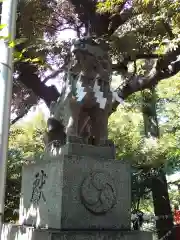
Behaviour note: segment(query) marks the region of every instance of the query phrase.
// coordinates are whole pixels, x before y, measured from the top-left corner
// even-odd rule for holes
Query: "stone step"
[[[99,231],[101,230],[95,231],[84,231],[86,230],[78,231],[62,231],[58,230],[42,229],[35,229],[31,227],[14,225],[8,224],[4,224],[3,226],[1,235],[1,239],[6,240],[152,240],[152,233],[150,232],[136,231],[117,231],[119,230],[113,231]]]

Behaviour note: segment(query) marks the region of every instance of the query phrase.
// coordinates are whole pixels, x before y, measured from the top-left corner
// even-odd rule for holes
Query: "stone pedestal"
[[[2,240],[61,240],[116,240],[152,240],[152,233],[131,231],[131,176],[130,165],[126,162],[114,160],[115,153],[114,146],[110,145],[98,147],[80,144],[81,143],[67,143],[64,147],[51,149],[40,159],[26,163],[23,168],[22,179],[22,187],[20,203],[20,217],[19,222],[20,226],[14,225],[3,225],[2,236]]]
[[[112,230],[106,231],[77,231],[79,230],[73,231],[66,231],[50,230],[44,229],[38,230],[30,227],[26,227],[9,225],[4,225],[3,228],[2,232],[1,237],[3,240],[152,240],[152,233],[148,232],[132,231],[115,231],[117,230],[111,231]]]
[[[130,168],[129,164],[111,159],[111,150],[108,146],[99,148],[93,146],[81,145],[74,149],[77,155],[73,155],[72,149],[74,148],[73,143],[63,148],[57,149],[54,155],[46,155],[43,159],[27,165],[23,167],[22,184],[22,191],[20,203],[20,224],[31,225],[38,227],[46,227],[56,229],[126,229],[130,229],[131,222],[130,217],[131,203]]]

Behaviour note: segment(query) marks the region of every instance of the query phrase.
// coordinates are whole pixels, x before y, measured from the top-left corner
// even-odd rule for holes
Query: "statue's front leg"
[[[94,145],[99,145],[101,143],[106,141],[108,137],[108,113],[107,111],[102,109],[97,108],[91,113],[92,127],[92,134],[94,137]]]
[[[69,116],[68,125],[67,123],[66,132],[67,136],[78,136],[78,122],[80,110],[80,105],[75,99],[71,99],[69,105],[69,109],[70,113],[68,114]]]
[[[108,114],[106,110],[101,110],[101,109],[99,110],[100,118],[98,123],[99,127],[98,128],[100,129],[99,136],[99,140],[102,145],[103,142],[103,144],[107,141],[108,137]]]

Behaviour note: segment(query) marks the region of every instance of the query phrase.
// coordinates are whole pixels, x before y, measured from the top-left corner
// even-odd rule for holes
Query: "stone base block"
[[[14,225],[4,225],[2,229],[1,238],[1,239],[6,240],[152,240],[152,232],[130,231],[77,231],[57,231],[41,229],[42,230],[35,230],[34,228],[18,226]]]
[[[115,146],[109,141],[108,143],[103,146],[101,146],[97,147],[92,145],[82,144],[76,142],[68,143],[62,147],[57,147],[59,146],[54,147],[54,144],[50,145],[47,149],[47,155],[46,153],[47,159],[49,156],[58,155],[56,154],[72,155],[85,156],[89,156],[94,158],[98,158],[115,159]]]
[[[121,161],[102,157],[102,154],[97,154],[102,152],[104,148],[88,146],[83,145],[83,149],[79,146],[76,151],[72,147],[69,155],[66,147],[61,152],[29,164],[24,166],[22,176],[22,190],[20,202],[20,225],[24,225],[57,229],[70,229],[74,230],[85,229],[117,229],[126,230],[130,229],[131,223],[130,215],[131,207],[131,180],[130,165]],[[88,156],[81,153],[88,152]],[[74,151],[77,153],[72,155]],[[78,150],[81,154],[78,155]]]

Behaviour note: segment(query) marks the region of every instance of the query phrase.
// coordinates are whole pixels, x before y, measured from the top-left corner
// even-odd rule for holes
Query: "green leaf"
[[[14,57],[16,60],[20,60],[23,56],[22,52],[15,51],[14,53]]]
[[[36,62],[40,62],[41,60],[41,58],[40,57],[36,57],[38,58],[31,59],[31,62],[35,63]]]
[[[14,48],[16,44],[15,45],[15,41],[10,41],[9,43],[9,47]]]
[[[8,24],[0,24],[0,30],[4,29],[7,25]]]

